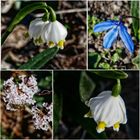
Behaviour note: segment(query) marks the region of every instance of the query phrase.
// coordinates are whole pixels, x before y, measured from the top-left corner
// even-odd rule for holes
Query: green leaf
[[[99,64],[99,68],[106,69],[110,69],[111,67],[110,66],[107,62],[103,62]]]
[[[136,1],[132,0],[131,3],[131,12],[132,16],[139,18],[139,1]],[[138,38],[139,22],[139,20],[134,18],[133,17],[133,21],[132,25],[133,23],[133,28],[135,36],[136,37]]]
[[[4,79],[3,81],[3,79],[0,79],[0,90],[4,89],[3,88]]]
[[[41,53],[40,53],[34,57],[25,64],[18,68],[21,69],[38,69],[42,68],[45,64],[55,56],[59,49],[56,47],[52,47],[54,48],[49,48],[47,49]]]
[[[132,63],[136,66],[137,69],[140,69],[140,55],[136,56],[136,57],[132,59]]]
[[[60,121],[62,117],[62,112],[63,100],[62,96],[63,98],[62,94],[59,94],[55,93],[54,96],[54,103],[53,101],[54,105],[53,109],[54,107],[53,114],[53,129],[54,133],[57,133],[57,131]]]
[[[101,57],[98,53],[91,53],[93,52],[89,53],[89,54],[88,58],[89,56],[88,60],[89,64],[89,68],[97,68],[99,61],[100,63]]]
[[[94,33],[93,30],[94,25],[100,22],[102,20],[99,19],[95,16],[88,16],[88,33],[90,37],[92,34],[96,36],[97,36],[101,33]]]
[[[96,85],[90,78],[86,73],[87,72],[82,72],[81,74],[79,88],[80,95],[81,101],[85,103],[85,101],[90,100],[88,99],[92,96],[91,95],[93,92],[96,86]]]
[[[17,14],[8,28],[8,31],[12,32],[11,31],[13,30],[14,26],[18,24],[24,17],[25,19],[25,15],[26,16],[34,11],[40,9],[44,9],[45,11],[47,6],[46,3],[42,2],[37,2],[32,4],[31,4],[27,6],[20,10]]]
[[[140,41],[140,28],[138,31],[138,38]]]
[[[46,7],[47,7],[46,3],[42,2],[38,2],[31,4],[25,7],[19,11],[13,20],[8,27],[4,34],[2,36],[1,43],[2,45],[8,36],[10,34],[17,24],[21,22],[24,17],[25,19],[25,15],[26,16],[32,12],[39,9],[44,9],[46,12]]]
[[[95,73],[95,74],[105,78],[114,79],[126,79],[128,76],[128,74],[122,71],[116,70],[112,70],[114,71],[90,71],[94,73]]]
[[[123,50],[122,48],[116,48],[116,50],[115,50],[118,55],[121,55]]]
[[[118,53],[114,53],[111,59],[113,63],[117,62],[120,58],[120,57]]]
[[[48,76],[44,78],[39,81],[38,86],[44,88],[50,88],[51,86],[52,80],[52,76]]]
[[[41,96],[34,95],[33,99],[36,101],[36,105],[39,107],[42,107],[43,102],[45,102],[45,101],[44,97],[39,97]]]

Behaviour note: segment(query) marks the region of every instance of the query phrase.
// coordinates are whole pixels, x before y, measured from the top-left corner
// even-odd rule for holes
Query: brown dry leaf
[[[19,49],[23,47],[28,43],[29,39],[30,38],[25,38],[25,34],[29,31],[28,30],[25,26],[21,25],[17,25],[13,31],[8,37],[3,45],[5,45],[2,47],[6,48],[4,47],[9,47]]]

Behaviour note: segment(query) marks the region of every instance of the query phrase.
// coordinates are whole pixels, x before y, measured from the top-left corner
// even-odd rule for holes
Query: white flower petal
[[[123,124],[127,122],[126,110],[125,105],[123,99],[119,96],[115,97],[111,95],[112,91],[104,91],[102,92],[96,97],[90,99],[88,103],[89,108],[90,107],[92,114],[92,115],[94,119],[97,123],[102,122],[104,122],[106,125],[106,127],[110,127],[119,122],[119,123],[123,123]],[[118,129],[120,128],[116,128],[116,131],[120,130]]]
[[[106,129],[97,129],[97,132],[100,133],[104,131]]]
[[[122,117],[120,119],[120,123],[125,124],[127,121],[126,111],[125,104],[122,98],[120,96],[120,99],[118,103],[118,107],[119,105],[120,107],[121,110],[120,110]]]
[[[40,18],[36,18],[35,20],[31,21],[31,22],[29,26],[29,34],[30,38],[34,38],[35,39],[40,37],[42,33],[42,31],[44,27],[44,25],[48,23],[48,22],[41,21],[43,20]]]
[[[65,39],[67,35],[67,30],[66,29],[60,22],[56,21],[54,22],[50,22],[49,24],[45,25],[45,26],[43,30],[44,33],[42,35],[42,39],[43,37],[46,42],[47,42],[51,41],[57,44],[59,41],[64,40],[65,40]]]

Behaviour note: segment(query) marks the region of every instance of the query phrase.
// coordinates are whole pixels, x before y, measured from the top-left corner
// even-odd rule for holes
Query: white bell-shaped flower
[[[116,96],[117,97],[112,96],[112,91],[103,91],[96,97],[90,99],[88,103],[88,107],[89,106],[93,117],[97,124],[98,124],[96,130],[97,128],[97,132],[100,133],[105,130],[105,127],[112,127],[113,125],[113,129],[116,131],[119,131],[120,124],[125,124],[127,122],[126,109],[124,102],[120,95]]]
[[[43,18],[36,18],[35,20],[31,21],[30,25],[29,26],[29,34],[30,38],[33,38],[34,39],[34,43],[38,45],[42,44],[44,41],[42,38],[42,33],[45,25],[48,24],[48,21],[45,22],[41,19]]]
[[[61,49],[65,48],[64,47],[64,45],[65,39],[68,33],[67,34],[67,29],[59,22],[57,20],[53,22],[48,22],[50,23],[46,24],[43,30],[43,38],[45,41],[46,42],[47,42],[49,47],[54,47],[56,45]]]

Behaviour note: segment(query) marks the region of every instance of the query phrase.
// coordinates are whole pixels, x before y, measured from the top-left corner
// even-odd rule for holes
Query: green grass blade
[[[18,68],[21,69],[38,69],[42,68],[45,64],[55,56],[59,49],[57,47],[53,47],[53,48],[46,49],[46,50],[39,54],[34,57],[25,64],[24,64]]]
[[[139,1],[136,1],[132,0],[131,3],[131,12],[132,16],[139,18]],[[131,19],[134,21],[132,22],[134,33],[136,38],[138,38],[139,22],[139,20],[135,18]]]

